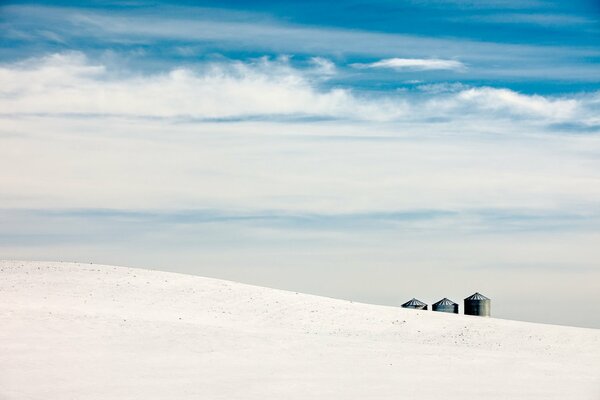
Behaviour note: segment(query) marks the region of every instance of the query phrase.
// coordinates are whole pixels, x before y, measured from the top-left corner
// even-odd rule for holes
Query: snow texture
[[[147,270],[89,264],[1,261],[0,272],[0,400],[27,399],[145,399],[477,399],[600,399],[600,330],[564,327],[369,305],[194,276]]]

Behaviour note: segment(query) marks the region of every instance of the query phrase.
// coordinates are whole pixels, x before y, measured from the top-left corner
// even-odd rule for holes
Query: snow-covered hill
[[[0,261],[0,399],[103,399],[345,399],[600,399],[600,330],[572,328],[362,304],[187,275],[99,265],[65,263]]]

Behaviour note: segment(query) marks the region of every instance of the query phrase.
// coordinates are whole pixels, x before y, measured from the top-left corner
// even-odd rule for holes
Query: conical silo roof
[[[457,304],[447,298],[443,298],[443,299],[433,304],[435,306],[447,306],[453,305]]]
[[[477,292],[472,295],[464,299],[467,300],[490,300],[487,297]]]
[[[427,304],[418,300],[415,297],[407,302],[401,305],[402,307],[409,308],[426,306]]]

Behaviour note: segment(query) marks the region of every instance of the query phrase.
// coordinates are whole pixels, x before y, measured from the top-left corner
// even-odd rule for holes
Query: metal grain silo
[[[477,292],[476,293],[464,299],[464,311],[465,315],[490,316],[491,300]]]
[[[458,314],[459,310],[459,305],[450,300],[446,298],[445,298],[433,304],[432,305],[432,311],[445,312]]]
[[[414,298],[401,305],[401,307],[406,308],[416,309],[423,310],[427,310],[428,307],[427,304],[420,301]]]

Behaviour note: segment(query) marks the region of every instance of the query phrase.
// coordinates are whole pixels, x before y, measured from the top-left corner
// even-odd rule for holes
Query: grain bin
[[[432,311],[434,311],[452,313],[458,314],[459,310],[459,305],[450,300],[446,298],[445,298],[433,304],[432,305]]]
[[[464,314],[467,315],[486,316],[490,317],[491,300],[477,292],[476,293],[464,299]]]
[[[427,304],[420,301],[414,298],[401,305],[401,307],[406,308],[416,309],[423,310],[427,310],[428,307]]]

